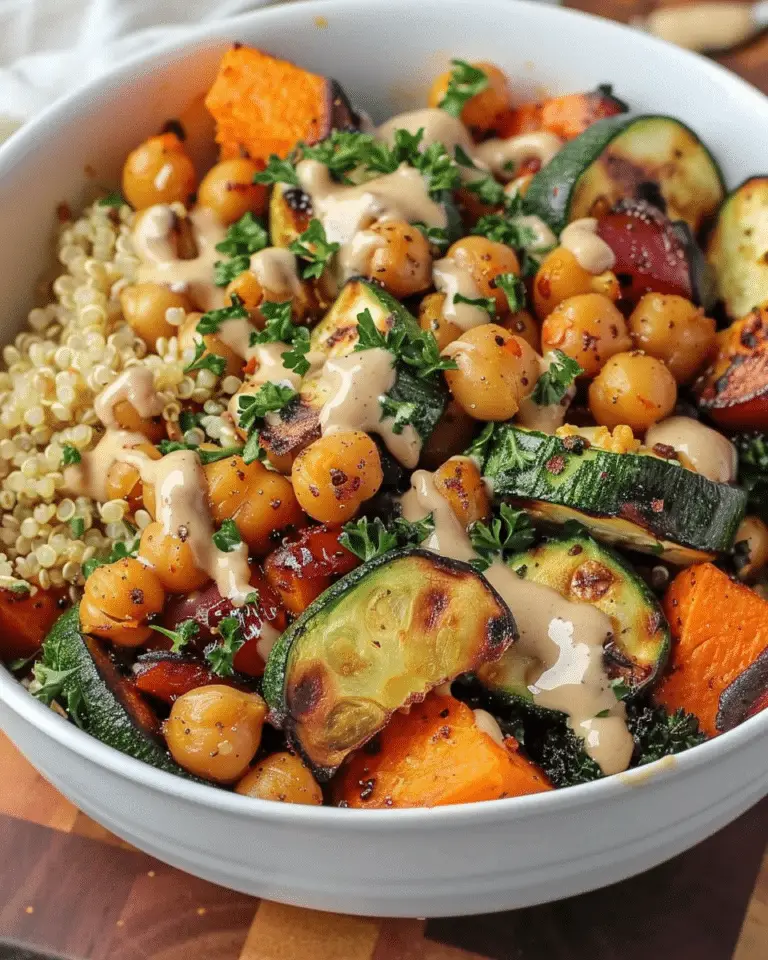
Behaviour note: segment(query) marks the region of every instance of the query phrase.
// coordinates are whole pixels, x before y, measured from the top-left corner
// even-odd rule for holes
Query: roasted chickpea
[[[511,108],[512,100],[507,78],[503,71],[493,63],[482,61],[471,65],[484,73],[488,82],[484,89],[472,97],[464,104],[461,114],[461,120],[467,126],[481,134],[492,130],[499,114]],[[436,78],[430,90],[428,101],[430,107],[439,107],[446,95],[453,71],[447,71]]]
[[[178,536],[166,533],[161,522],[152,522],[142,532],[139,548],[139,555],[149,563],[160,581],[164,589],[171,593],[187,593],[202,587],[211,578],[197,566],[189,540],[183,540]]]
[[[253,184],[253,178],[260,168],[254,161],[243,157],[237,157],[219,162],[212,167],[201,181],[198,192],[198,201],[200,205],[212,209],[224,225],[230,225],[249,212],[260,215],[266,210],[267,192],[265,185]]]
[[[295,459],[292,470],[292,483],[299,504],[312,518],[325,523],[340,523],[352,518],[363,503],[377,492],[383,481],[381,461],[377,447],[369,435],[358,430],[327,434],[308,446]]]
[[[460,523],[465,527],[476,521],[487,519],[491,512],[491,501],[480,471],[474,461],[467,457],[457,456],[448,460],[434,472],[434,484],[439,493],[447,500]]]
[[[450,343],[457,339],[461,334],[461,329],[455,324],[445,319],[443,312],[446,296],[442,293],[431,293],[422,299],[419,312],[419,323],[422,329],[431,332],[435,337],[438,347],[441,351]]]
[[[557,247],[546,256],[536,273],[532,286],[535,311],[540,320],[544,320],[553,309],[570,297],[591,292],[600,293],[614,301],[619,298],[620,288],[616,276],[610,271],[597,275],[591,274],[580,265],[572,252],[565,247]]]
[[[635,347],[664,362],[679,384],[687,383],[697,374],[711,356],[716,346],[715,322],[688,300],[680,296],[649,293],[641,298],[628,320],[629,332]]]
[[[612,355],[631,349],[631,342],[623,315],[609,299],[599,294],[591,293],[570,297],[562,302],[547,316],[542,325],[541,334],[543,352],[559,349],[580,364],[584,371],[584,377],[592,378]]]
[[[143,434],[151,443],[157,443],[166,436],[165,423],[162,416],[143,418],[127,399],[117,403],[113,409],[114,416],[120,429]]]
[[[395,297],[404,298],[428,289],[432,283],[432,258],[428,242],[420,230],[405,221],[389,220],[372,224],[360,238],[366,243],[367,263],[364,275],[378,282]]]
[[[244,360],[215,334],[209,334],[201,335],[196,332],[197,325],[202,315],[196,312],[189,313],[186,320],[178,332],[178,342],[182,351],[193,350],[201,338],[205,346],[204,356],[215,354],[224,358],[226,363],[222,378],[231,375],[242,376]]]
[[[125,558],[114,563],[98,567],[86,581],[80,608],[80,618],[83,631],[110,640],[117,645],[134,647],[144,643],[150,636],[152,632],[145,622],[151,616],[162,611],[165,599],[165,593],[159,579],[153,571],[134,558]]]
[[[169,338],[177,334],[177,327],[168,322],[166,314],[169,309],[183,310],[185,314],[192,310],[192,305],[185,295],[173,292],[169,287],[154,283],[138,283],[125,287],[120,293],[120,303],[125,318],[135,333],[145,341],[151,349],[155,349],[159,338]]]
[[[505,292],[495,284],[495,279],[499,274],[510,273],[519,275],[520,270],[518,258],[512,249],[504,244],[479,236],[468,236],[454,243],[448,250],[447,257],[468,272],[477,287],[481,297],[491,297],[495,300],[497,315],[502,316],[508,312],[508,303]]]
[[[541,336],[539,324],[529,310],[521,310],[507,316],[500,321],[500,325],[514,335],[526,341],[535,351],[540,352],[541,346]]]
[[[297,500],[291,483],[287,478],[256,461],[246,465],[239,455],[205,465],[204,470],[208,484],[208,493],[212,516],[217,525],[228,519],[234,520],[240,534],[252,553],[265,556],[287,532],[306,525],[306,518]]]
[[[445,377],[454,398],[467,414],[479,420],[505,420],[517,413],[521,398],[530,392],[538,376],[538,358],[527,343],[496,324],[489,323],[470,329],[447,347],[443,353],[456,361],[458,369],[445,371]]]
[[[205,779],[220,783],[231,783],[240,779],[247,770],[260,745],[267,708],[263,699],[258,695],[222,685],[209,685],[194,689],[180,696],[174,703],[164,729],[167,745],[175,761],[186,770]]]
[[[752,515],[747,515],[741,523],[737,531],[734,542],[737,546],[735,553],[739,562],[738,575],[740,579],[748,581],[754,579],[768,564],[768,527],[759,517]]]
[[[419,463],[421,467],[430,470],[435,470],[449,458],[460,453],[468,447],[477,431],[477,421],[468,415],[454,400],[450,400],[441,417],[422,450]]]
[[[308,805],[322,805],[323,797],[321,788],[306,765],[294,754],[287,752],[280,752],[267,757],[255,765],[234,788],[236,793],[258,799]]]
[[[156,204],[186,203],[195,190],[196,178],[193,163],[185,151],[182,141],[172,132],[149,138],[127,156],[122,175],[122,187],[125,198],[134,209],[141,210]]]
[[[597,423],[611,429],[621,424],[629,425],[635,433],[643,433],[652,425],[670,414],[677,403],[677,388],[674,378],[662,362],[639,351],[618,353],[609,359],[589,386],[589,407]]]
[[[280,303],[291,299],[293,321],[301,324],[318,311],[318,301],[311,287],[306,283],[302,283],[298,289],[287,291],[285,289],[274,291],[265,290],[254,273],[247,269],[234,278],[226,288],[226,294],[229,301],[234,294],[238,296],[249,313],[251,320],[258,329],[263,329],[266,321],[259,308],[266,302]]]
[[[132,512],[134,513],[143,506],[143,492],[142,483],[138,470],[129,463],[122,461],[115,461],[109,468],[106,479],[106,488],[107,498],[127,501]],[[138,445],[133,449],[144,454],[152,460],[160,460],[161,454],[153,444],[146,442]]]

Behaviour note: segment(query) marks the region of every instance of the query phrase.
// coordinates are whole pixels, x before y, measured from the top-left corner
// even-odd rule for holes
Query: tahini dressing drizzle
[[[616,699],[603,664],[603,647],[612,630],[611,619],[590,604],[570,602],[551,588],[524,580],[498,560],[484,574],[511,609],[521,635],[512,648],[518,654],[525,672],[524,679],[537,704],[564,712],[573,731],[583,738],[586,752],[606,774],[621,772],[629,766],[634,743],[626,725],[624,704]],[[448,503],[435,486],[432,473],[420,470],[412,474],[411,489],[401,499],[403,515],[413,522],[432,513],[436,528],[422,546],[444,556],[466,561],[476,558],[469,538]]]
[[[722,434],[691,418],[680,416],[672,416],[650,427],[645,437],[645,446],[651,449],[657,444],[664,444],[685,455],[696,471],[711,480],[722,483],[732,483],[736,480],[737,453],[733,444]]]
[[[597,275],[612,269],[615,265],[615,256],[612,249],[597,233],[597,219],[588,217],[575,220],[566,226],[561,233],[559,241],[560,245],[570,251],[582,268],[592,274]]]

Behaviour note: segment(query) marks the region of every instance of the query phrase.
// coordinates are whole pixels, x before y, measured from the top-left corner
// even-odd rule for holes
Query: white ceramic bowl
[[[0,720],[5,731],[39,770],[89,815],[137,846],[189,872],[248,893],[305,906],[353,913],[409,916],[446,915],[501,910],[564,897],[625,878],[677,854],[728,823],[768,792],[768,712],[684,755],[596,783],[544,795],[442,809],[366,812],[265,803],[178,779],[113,751],[36,702],[4,671],[0,670]],[[21,320],[49,248],[54,209],[62,199],[76,204],[92,179],[114,186],[125,153],[169,117],[184,114],[212,79],[218,57],[229,41],[247,41],[338,79],[354,99],[379,118],[424,101],[426,86],[451,55],[494,60],[505,66],[521,95],[588,88],[609,80],[634,108],[674,114],[691,124],[711,147],[731,184],[764,170],[768,120],[768,99],[710,62],[608,22],[542,5],[489,0],[332,0],[276,7],[190,34],[188,41],[138,59],[57,104],[0,150],[0,299],[6,324],[2,340],[12,338],[14,319]]]

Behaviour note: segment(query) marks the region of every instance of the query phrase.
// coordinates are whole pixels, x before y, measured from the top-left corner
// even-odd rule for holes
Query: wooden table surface
[[[491,916],[427,921],[370,919],[316,913],[240,895],[185,875],[129,847],[78,811],[39,776],[4,738],[0,740],[0,960],[33,960],[47,956],[75,960],[673,960],[766,960],[768,956],[768,800],[693,850],[637,878],[607,889],[554,904]],[[723,56],[720,61],[768,93],[768,35],[740,51]],[[640,0],[579,0],[572,5],[626,22],[654,6]]]

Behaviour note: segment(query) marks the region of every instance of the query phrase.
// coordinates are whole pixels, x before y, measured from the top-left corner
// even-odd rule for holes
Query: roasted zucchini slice
[[[604,649],[604,663],[611,680],[621,680],[634,695],[652,683],[664,668],[670,645],[669,627],[659,602],[646,584],[621,557],[590,537],[580,535],[567,538],[548,540],[510,559],[509,564],[522,579],[553,588],[569,601],[591,603],[611,618],[613,636]],[[517,646],[513,644],[497,662],[485,664],[475,673],[483,685],[494,694],[532,702],[529,673],[536,665],[520,655]]]
[[[655,184],[666,204],[668,216],[674,220],[684,220],[695,234],[705,219],[716,211],[724,195],[722,175],[712,156],[693,131],[674,118],[654,115],[630,117],[620,115],[599,121],[564,146],[553,159],[533,179],[525,197],[527,212],[539,215],[558,234],[570,220],[603,214],[621,200],[642,198],[649,184]]]
[[[746,508],[746,493],[742,489],[710,480],[671,461],[647,454],[613,453],[521,428],[505,423],[494,430],[483,472],[492,485],[497,497],[516,501],[540,519],[558,524],[577,519],[599,540],[620,544],[639,551],[663,556],[672,562],[687,565],[730,549]]]
[[[357,316],[365,310],[369,311],[376,327],[385,334],[397,323],[409,329],[417,336],[421,332],[415,319],[401,303],[377,285],[367,280],[358,279],[347,282],[328,313],[312,331],[311,349],[333,357],[352,354],[357,343]],[[295,455],[320,435],[319,414],[324,403],[329,399],[326,381],[319,375],[305,379],[299,397],[285,407],[261,432],[261,444],[275,458]],[[396,381],[388,394],[389,399],[398,404],[413,404],[411,422],[424,443],[429,438],[441,417],[447,400],[447,395],[440,379],[436,377],[426,379],[415,376],[405,364],[398,364]]]
[[[42,664],[55,671],[69,672],[63,682],[62,694],[70,715],[79,726],[102,742],[130,756],[163,770],[191,779],[195,779],[172,760],[164,744],[158,719],[131,681],[120,673],[100,641],[81,632],[78,606],[74,606],[57,620],[43,644]]]
[[[715,272],[718,296],[722,300],[729,315],[736,320],[742,318],[755,308],[768,303],[768,175],[749,178],[725,199],[718,213],[716,224],[707,244],[707,257]]]
[[[330,777],[346,755],[362,745],[384,726],[395,710],[421,699],[433,688],[500,656],[514,639],[516,630],[512,614],[494,589],[470,566],[418,548],[390,552],[352,571],[323,593],[280,638],[270,654],[264,676],[264,695],[270,705],[272,719],[280,724],[321,777]]]

